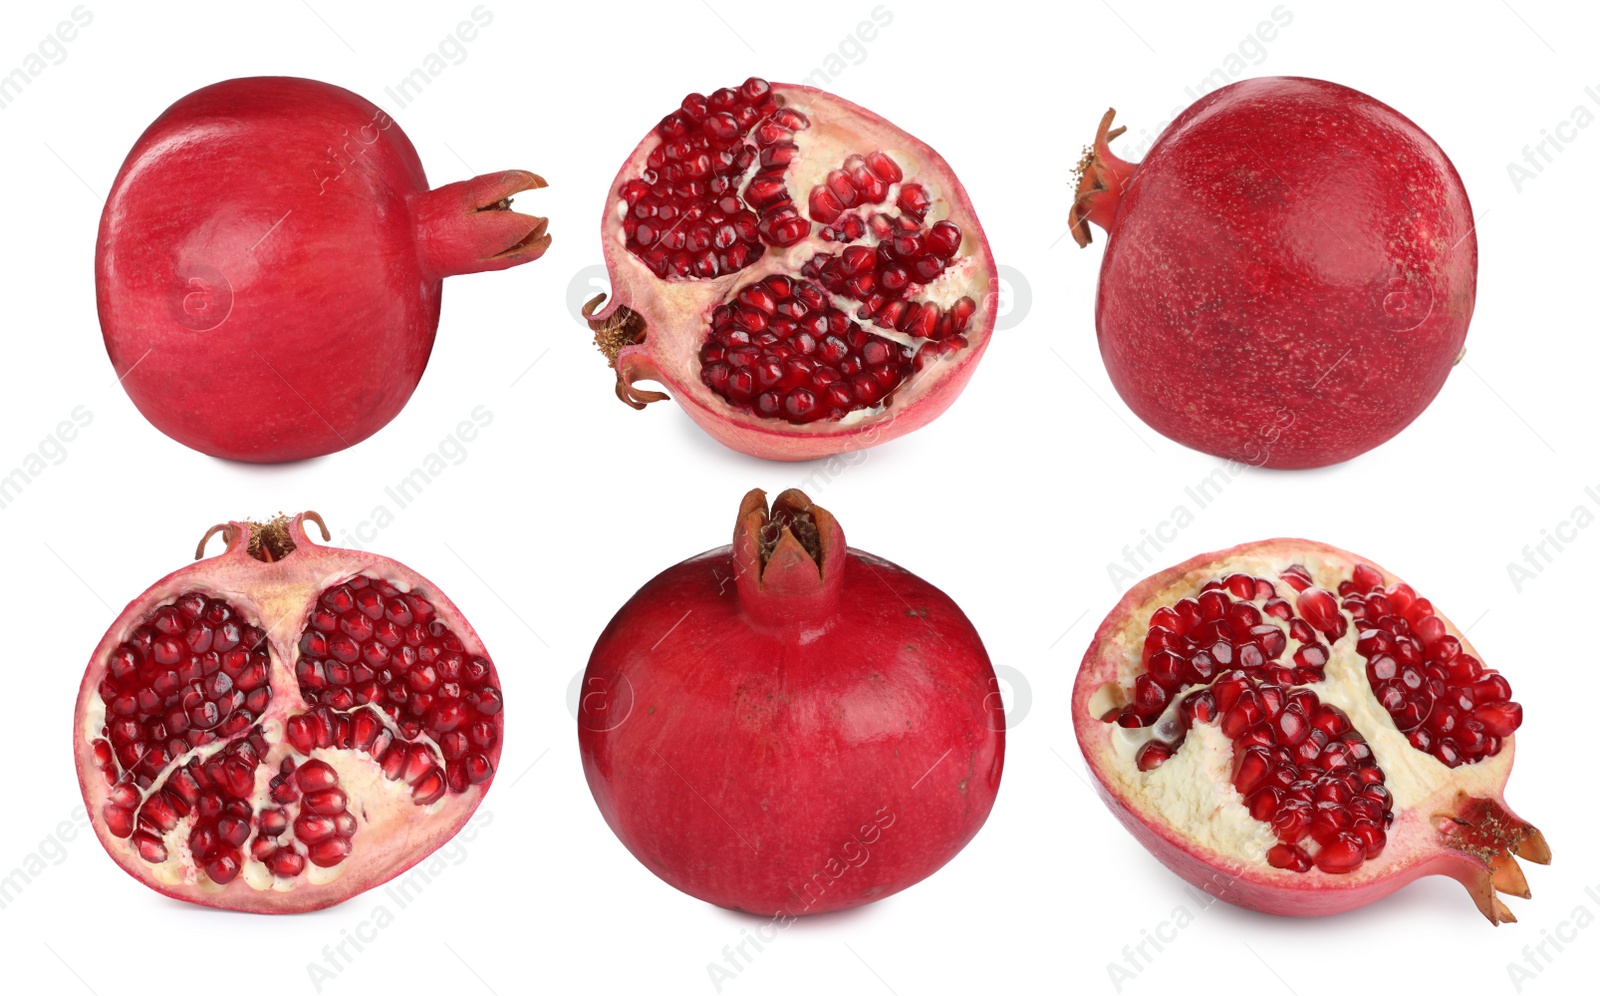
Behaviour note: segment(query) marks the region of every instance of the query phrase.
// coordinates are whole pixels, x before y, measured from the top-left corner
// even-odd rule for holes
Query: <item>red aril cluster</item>
[[[783,173],[797,152],[793,135],[810,124],[798,110],[781,106],[767,82],[752,77],[737,89],[722,88],[709,95],[691,94],[656,127],[659,143],[649,152],[640,175],[624,183],[616,192],[628,209],[623,225],[628,247],[656,276],[705,279],[740,271],[763,256],[767,246],[791,246],[810,231],[787,194]]]
[[[1450,768],[1497,754],[1502,742],[1522,724],[1522,706],[1512,701],[1509,682],[1462,649],[1462,641],[1448,633],[1442,620],[1432,612],[1432,605],[1403,582],[1383,587],[1381,574],[1361,564],[1338,590],[1345,608],[1360,629],[1357,650],[1366,661],[1366,674],[1376,697],[1414,748],[1429,753]]]
[[[765,417],[782,417],[793,423],[842,418],[848,411],[878,403],[911,372],[911,352],[899,343],[867,332],[831,304],[829,298],[812,283],[775,274],[740,291],[734,304],[720,304],[712,314],[710,335],[700,354],[705,383],[733,404],[745,406]]]

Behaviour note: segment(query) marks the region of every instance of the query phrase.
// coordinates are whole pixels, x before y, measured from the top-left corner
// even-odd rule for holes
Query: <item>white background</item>
[[[384,92],[424,62],[475,3],[89,3],[94,20],[0,117],[6,194],[0,201],[6,379],[0,390],[0,474],[20,465],[79,404],[94,421],[1,515],[8,628],[0,877],[46,854],[44,869],[0,912],[0,952],[11,991],[169,992],[196,986],[242,992],[312,992],[307,966],[374,914],[378,893],[311,916],[254,918],[170,902],[123,876],[91,836],[54,837],[80,803],[66,737],[85,657],[122,604],[185,559],[203,529],[222,519],[315,507],[336,530],[353,530],[479,404],[494,422],[371,546],[434,578],[471,617],[500,665],[508,706],[507,748],[482,829],[451,866],[322,991],[712,993],[706,967],[756,922],[675,893],[630,857],[598,817],[581,773],[567,691],[604,622],[640,583],[675,561],[726,541],[743,491],[797,485],[819,468],[761,463],[718,447],[669,404],[636,414],[613,399],[610,374],[572,311],[599,278],[598,220],[616,167],[655,120],[690,90],[808,76],[868,17],[875,3],[487,4],[494,21],[403,111]],[[1102,240],[1081,252],[1064,236],[1072,166],[1109,103],[1141,147],[1271,13],[1275,0],[1204,4],[1107,3],[954,5],[884,0],[894,19],[829,86],[936,146],[960,173],[1011,282],[1011,309],[969,389],[946,416],[813,489],[858,546],[905,564],[951,593],[1016,682],[1004,784],[988,826],[950,866],[912,890],[864,909],[798,923],[723,988],[735,993],[1115,992],[1106,967],[1183,904],[1196,918],[1123,992],[1344,993],[1375,982],[1385,991],[1516,991],[1506,967],[1578,914],[1600,915],[1600,861],[1593,856],[1594,576],[1600,529],[1588,529],[1519,593],[1506,568],[1600,490],[1593,412],[1600,127],[1587,127],[1518,191],[1506,168],[1600,89],[1594,6],[1535,0],[1422,5],[1286,0],[1293,18],[1242,73],[1322,76],[1366,91],[1414,118],[1455,160],[1479,217],[1480,287],[1467,356],[1430,409],[1398,439],[1348,464],[1317,472],[1246,471],[1185,529],[1156,566],[1245,540],[1299,533],[1359,551],[1406,577],[1463,626],[1527,708],[1509,800],[1552,840],[1556,864],[1528,871],[1536,898],[1509,901],[1522,923],[1490,928],[1454,881],[1429,879],[1360,912],[1323,920],[1277,919],[1197,902],[1122,830],[1085,785],[1068,713],[1069,688],[1089,635],[1118,597],[1106,565],[1164,521],[1219,461],[1164,440],[1126,411],[1100,366],[1091,313]],[[94,314],[92,250],[102,200],[125,153],[148,122],[180,95],[228,76],[307,75],[351,88],[393,111],[437,183],[513,166],[538,170],[552,185],[518,205],[550,216],[554,245],[544,260],[506,273],[451,279],[432,363],[410,406],[383,431],[350,451],[290,467],[226,465],[180,447],[146,424],[114,382]],[[7,3],[0,15],[0,74],[20,65],[74,3]],[[1585,928],[1521,990],[1554,994],[1592,987],[1600,929]]]

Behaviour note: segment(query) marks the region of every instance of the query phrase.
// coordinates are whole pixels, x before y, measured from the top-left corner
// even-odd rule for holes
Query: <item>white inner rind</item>
[[[1270,826],[1251,816],[1240,793],[1231,785],[1233,746],[1215,723],[1194,725],[1174,755],[1150,772],[1140,772],[1135,759],[1139,748],[1158,735],[1170,741],[1181,699],[1201,685],[1184,688],[1154,725],[1134,730],[1106,723],[1110,743],[1105,774],[1118,795],[1147,802],[1151,813],[1188,839],[1270,873],[1280,871],[1267,864],[1266,851],[1278,841]],[[1366,662],[1356,650],[1358,625],[1341,607],[1349,632],[1331,646],[1323,681],[1302,686],[1316,693],[1321,701],[1342,709],[1371,747],[1393,799],[1397,821],[1390,834],[1401,829],[1401,811],[1423,809],[1421,825],[1426,827],[1435,807],[1444,813],[1458,792],[1493,797],[1507,778],[1513,757],[1509,736],[1496,756],[1451,769],[1426,752],[1414,749],[1372,692],[1366,673]],[[1128,700],[1134,679],[1143,672],[1143,643],[1152,613],[1186,596],[1197,597],[1203,584],[1235,571],[1275,581],[1280,596],[1295,604],[1295,592],[1280,580],[1280,572],[1292,562],[1245,556],[1192,573],[1146,602],[1115,639],[1121,652],[1116,679],[1121,696],[1104,686],[1091,700],[1090,710],[1103,716],[1103,707]],[[1307,569],[1317,586],[1334,593],[1353,566],[1308,552],[1294,561]],[[1445,619],[1447,632],[1463,641],[1463,652],[1477,655],[1460,631]],[[1281,659],[1290,659],[1300,644],[1291,638]],[[1374,861],[1379,863],[1399,850],[1392,845]],[[1385,575],[1386,586],[1399,579]]]

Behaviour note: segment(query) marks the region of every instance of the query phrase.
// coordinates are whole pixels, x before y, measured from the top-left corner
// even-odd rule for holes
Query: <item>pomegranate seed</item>
[[[1308,872],[1313,865],[1311,858],[1299,847],[1289,844],[1277,844],[1268,850],[1268,862],[1274,867],[1299,872]]]
[[[1491,702],[1480,706],[1472,712],[1473,718],[1483,724],[1484,731],[1495,737],[1501,738],[1511,735],[1522,723],[1522,707],[1515,702]]]
[[[1299,614],[1313,627],[1325,635],[1331,640],[1335,640],[1342,636],[1347,625],[1332,594],[1322,589],[1314,587],[1308,587],[1299,593],[1296,604]]]
[[[1341,874],[1350,872],[1367,858],[1366,844],[1358,834],[1347,832],[1341,832],[1329,843],[1322,846],[1313,856],[1313,860],[1320,871],[1331,874]]]

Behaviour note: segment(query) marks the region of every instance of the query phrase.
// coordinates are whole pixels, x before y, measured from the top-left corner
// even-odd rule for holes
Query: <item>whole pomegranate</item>
[[[511,195],[545,186],[543,179],[522,170],[495,173],[429,190],[419,157],[399,126],[381,109],[347,90],[312,80],[264,77],[225,81],[201,89],[172,104],[141,136],[117,175],[102,216],[96,254],[97,303],[106,346],[122,386],[151,424],[179,442],[213,456],[256,462],[290,461],[335,452],[363,440],[389,422],[409,399],[427,365],[439,319],[442,277],[503,268],[538,259],[549,245],[545,219],[510,212]]]
[[[771,506],[757,489],[741,505],[733,542],[659,573],[625,604],[601,634],[585,672],[579,715],[579,746],[589,786],[608,825],[648,869],[683,892],[717,905],[760,915],[795,916],[853,907],[889,896],[936,872],[974,837],[990,812],[1002,773],[1005,720],[995,676],[978,635],[964,614],[944,593],[894,564],[848,547],[836,519],[797,490],[784,491]]]
[[[108,852],[130,875],[165,895],[208,906],[273,913],[314,910],[342,902],[407,870],[451,838],[465,824],[491,785],[500,756],[503,724],[499,678],[474,630],[442,592],[401,564],[377,555],[312,544],[303,524],[323,520],[311,512],[266,523],[234,522],[209,531],[196,558],[219,530],[227,551],[170,574],[133,601],[112,625],[89,660],[74,716],[74,745],[80,785],[95,831]]]
[[[1145,580],[1128,592],[1097,631],[1077,677],[1071,704],[1079,743],[1108,806],[1141,843],[1174,872],[1230,903],[1270,913],[1320,916],[1366,905],[1423,875],[1444,874],[1460,880],[1491,923],[1515,920],[1496,892],[1528,897],[1528,885],[1513,855],[1547,864],[1551,854],[1540,831],[1513,815],[1502,799],[1523,714],[1503,676],[1486,666],[1462,633],[1409,585],[1354,554],[1303,539],[1276,539],[1197,557]]]
[[[943,412],[967,384],[994,328],[996,267],[968,197],[948,164],[931,148],[858,105],[819,90],[752,79],[737,87],[688,96],[645,137],[619,171],[602,218],[602,239],[614,297],[601,311],[602,294],[583,309],[617,375],[617,395],[636,409],[669,395],[634,387],[640,379],[661,383],[696,423],[725,445],[751,455],[780,460],[810,459],[873,446],[921,426]]]
[[[1099,280],[1096,320],[1100,349],[1112,382],[1128,406],[1154,429],[1187,446],[1259,466],[1301,469],[1345,461],[1386,441],[1412,422],[1434,398],[1461,353],[1474,303],[1477,257],[1473,215],[1462,182],[1444,153],[1415,123],[1363,93],[1332,83],[1299,77],[1243,80],[1207,94],[1176,117],[1139,164],[1123,162],[1110,152],[1112,111],[1108,111],[1084,160],[1071,220],[1078,243],[1088,245],[1090,220],[1110,233]]]

